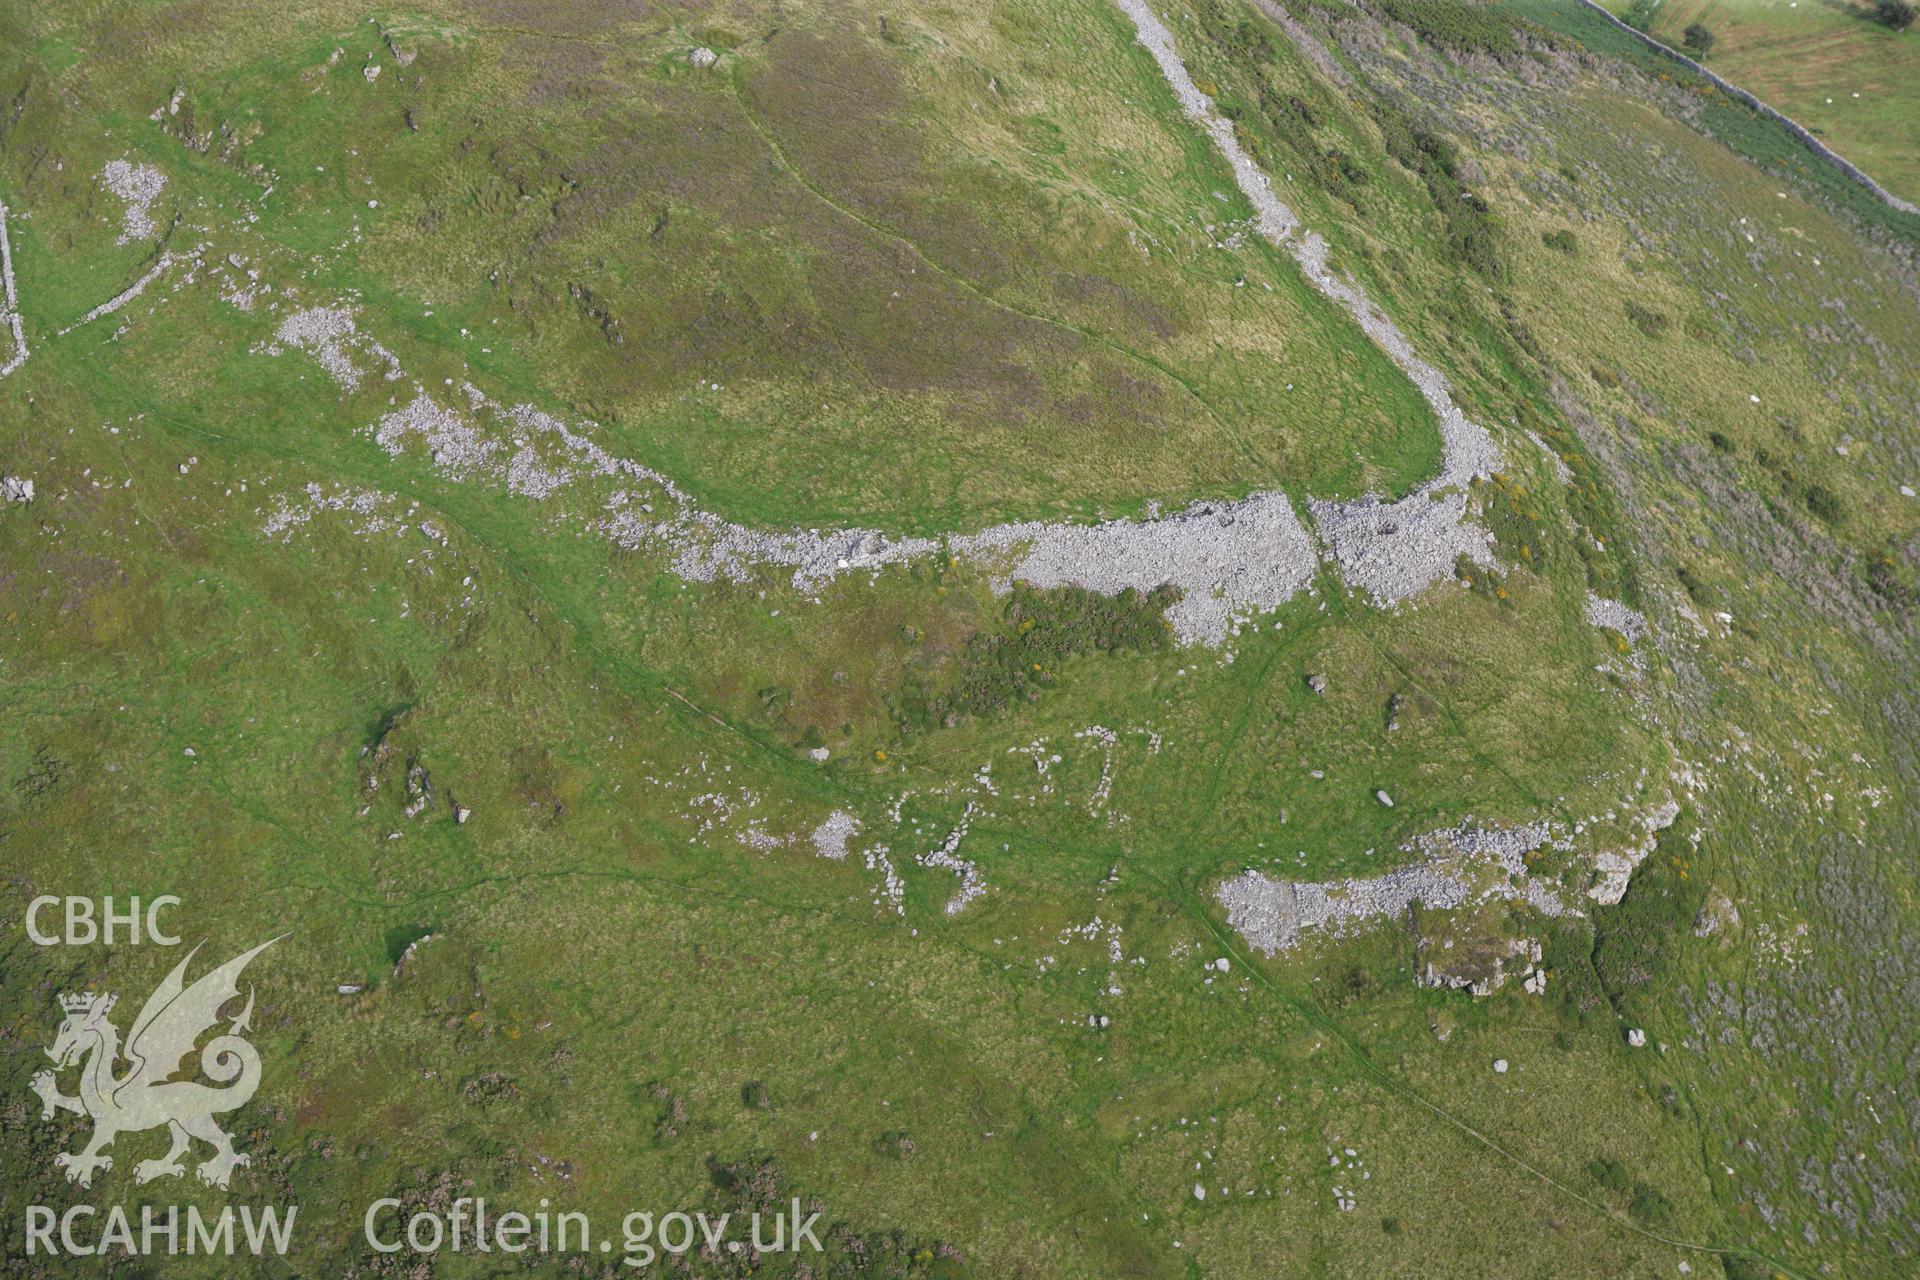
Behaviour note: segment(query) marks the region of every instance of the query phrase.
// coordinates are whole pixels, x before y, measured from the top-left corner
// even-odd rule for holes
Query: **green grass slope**
[[[1676,48],[1683,48],[1686,30],[1699,23],[1715,37],[1707,62],[1713,69],[1805,125],[1895,193],[1909,199],[1920,198],[1920,147],[1913,138],[1914,86],[1920,75],[1920,41],[1911,30],[1899,33],[1877,20],[1872,4],[1786,0],[1669,0],[1646,9],[1649,33]],[[1634,21],[1643,12],[1630,6],[1609,6],[1620,16]]]
[[[343,6],[0,6],[0,174],[29,359],[0,381],[0,472],[34,480],[34,501],[0,506],[0,850],[4,850],[0,1206],[11,1233],[31,1204],[299,1203],[295,1251],[258,1275],[499,1275],[498,1258],[379,1256],[359,1234],[371,1200],[580,1209],[605,1233],[629,1210],[820,1208],[828,1255],[689,1255],[684,1271],[716,1276],[1415,1276],[1898,1275],[1920,1246],[1914,1023],[1920,712],[1911,694],[1920,557],[1920,285],[1905,224],[1863,209],[1765,132],[1551,4],[1161,5],[1189,68],[1290,205],[1500,440],[1505,466],[1473,489],[1494,561],[1383,609],[1322,567],[1312,587],[1213,649],[1174,643],[1161,595],[997,590],[978,563],[942,554],[813,583],[766,564],[703,582],[657,543],[609,540],[602,490],[541,491],[538,457],[501,484],[454,466],[459,436],[389,452],[377,424],[412,401],[535,406],[746,525],[946,534],[1013,519],[1128,513],[1279,488],[1296,499],[1406,491],[1439,467],[1433,415],[1357,325],[1256,234],[1231,174],[1108,4],[575,8],[516,0],[374,13]],[[158,1135],[123,1135],[114,1168],[81,1190],[53,1165],[89,1128],[30,1096],[65,990],[116,991],[125,1019],[179,957],[157,947],[37,948],[18,926],[36,894],[180,896],[179,929],[218,959],[290,930],[249,972],[265,1083],[234,1128],[253,1161],[227,1191],[132,1176]],[[1214,888],[1245,869],[1311,882],[1414,867],[1428,832],[1539,821],[1568,836],[1527,851],[1528,874],[1582,909],[1553,920],[1512,899],[1392,917],[1265,956],[1229,927]],[[1496,954],[1537,942],[1545,993],[1421,985],[1430,962]],[[310,307],[352,310],[354,386],[275,335]],[[1678,812],[1614,906],[1586,897],[1598,855],[1637,844],[1642,811],[1668,797]],[[130,235],[102,167],[121,158],[164,173],[150,230]],[[1644,612],[1644,637],[1589,624],[1590,592]],[[25,1257],[9,1234],[9,1266],[26,1275],[98,1274],[98,1262]],[[528,1264],[536,1274],[624,1274],[618,1253]],[[106,317],[75,322],[158,266],[148,289]],[[176,1258],[165,1274],[236,1275],[223,1260]]]

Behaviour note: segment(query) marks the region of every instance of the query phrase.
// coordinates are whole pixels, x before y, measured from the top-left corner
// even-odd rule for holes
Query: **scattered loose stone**
[[[1538,941],[1525,937],[1506,939],[1503,952],[1489,958],[1481,945],[1455,948],[1459,939],[1442,923],[1434,937],[1421,927],[1415,939],[1419,958],[1416,985],[1428,989],[1464,989],[1476,997],[1485,997],[1502,988],[1513,971],[1525,972],[1524,989],[1532,995],[1545,992],[1545,973],[1537,967],[1544,949]],[[1427,918],[1444,922],[1444,917],[1436,913]]]
[[[340,485],[327,492],[317,482],[308,484],[304,490],[305,502],[291,502],[283,494],[261,528],[268,538],[290,539],[292,530],[306,524],[319,512],[349,512],[362,518],[361,532],[380,532],[392,527],[393,522],[380,512],[394,505],[394,496],[372,490],[352,490]]]
[[[1626,1033],[1626,1039],[1629,1046],[1637,1048],[1644,1047],[1648,1041],[1644,1030],[1640,1028],[1630,1028]]]
[[[393,971],[396,977],[401,975],[412,963],[420,948],[433,940],[435,935],[431,933],[425,933],[407,945],[395,963]]]
[[[348,355],[349,348],[360,348],[385,363],[387,380],[396,380],[403,375],[397,358],[377,342],[357,332],[353,311],[344,307],[312,307],[295,312],[285,319],[276,332],[276,342],[291,346],[311,356],[344,390],[351,392],[359,389],[363,374]],[[278,354],[278,347],[269,347],[269,354]]]
[[[1441,474],[1395,503],[1373,495],[1349,503],[1313,500],[1309,504],[1321,532],[1348,583],[1367,591],[1381,604],[1397,603],[1452,572],[1461,555],[1487,567],[1494,564],[1489,534],[1470,518],[1468,484],[1490,474],[1500,466],[1500,451],[1484,428],[1468,420],[1452,399],[1443,375],[1419,358],[1394,324],[1351,279],[1337,274],[1328,266],[1328,244],[1317,234],[1302,229],[1291,210],[1273,194],[1270,179],[1241,144],[1232,125],[1196,85],[1178,53],[1172,35],[1143,0],[1115,0],[1135,26],[1137,39],[1155,60],[1186,114],[1208,134],[1233,171],[1236,183],[1252,206],[1258,234],[1292,253],[1309,283],[1325,296],[1345,307],[1374,342],[1418,388],[1436,416],[1444,445]]]
[[[1739,927],[1741,918],[1737,907],[1725,893],[1715,890],[1697,916],[1693,932],[1696,937],[1704,938]]]
[[[947,915],[957,915],[973,900],[985,891],[985,884],[976,865],[971,861],[957,857],[957,852],[968,831],[972,819],[978,808],[970,802],[959,823],[949,835],[941,848],[917,855],[916,861],[922,866],[943,868],[950,871],[960,879],[960,886],[954,896],[945,904],[944,910]]]
[[[1505,1058],[1495,1059],[1492,1065],[1493,1069],[1496,1073],[1503,1074],[1507,1073],[1509,1069],[1509,1063]]]
[[[1005,553],[1013,558],[1006,573],[991,580],[995,590],[1004,593],[1018,579],[1042,588],[1069,584],[1108,594],[1131,588],[1148,590],[1167,583],[1180,588],[1183,597],[1166,612],[1168,621],[1180,642],[1220,647],[1240,619],[1252,614],[1270,612],[1310,585],[1317,558],[1313,545],[1286,495],[1261,493],[1233,503],[1196,502],[1179,513],[1140,520],[1121,519],[1090,526],[1050,522],[1027,522],[1001,526],[949,541],[958,553],[977,558]]]
[[[1402,846],[1402,852],[1421,852],[1427,860],[1370,878],[1320,882],[1276,880],[1252,868],[1215,889],[1229,922],[1251,946],[1268,955],[1295,945],[1304,931],[1318,929],[1340,936],[1371,920],[1402,917],[1412,905],[1438,911],[1489,900],[1522,901],[1543,914],[1556,917],[1573,913],[1560,899],[1557,885],[1528,875],[1523,855],[1554,841],[1545,821],[1509,828],[1488,830],[1467,825],[1424,834]]]
[[[836,809],[813,831],[812,838],[818,855],[836,861],[844,860],[848,851],[848,843],[858,831],[860,823],[853,815]]]
[[[152,165],[135,165],[124,159],[117,159],[107,163],[102,170],[102,180],[107,189],[126,203],[122,231],[116,243],[124,244],[137,239],[150,239],[156,230],[151,214],[151,207],[166,185],[166,176]]]
[[[19,307],[8,226],[9,211],[4,202],[0,202],[0,315],[11,335],[14,348],[4,364],[0,364],[0,377],[10,375],[24,363],[29,354]]]
[[[1647,621],[1644,615],[1619,601],[1606,598],[1589,591],[1584,605],[1584,616],[1589,625],[1614,631],[1625,637],[1630,644],[1638,645],[1647,632]]]
[[[1633,871],[1656,847],[1659,833],[1672,825],[1680,810],[1676,801],[1668,800],[1640,814],[1638,820],[1645,834],[1639,842],[1624,849],[1603,851],[1595,857],[1596,881],[1588,890],[1588,896],[1601,905],[1615,905],[1624,896]]]
[[[1069,584],[1107,594],[1171,584],[1183,593],[1166,614],[1177,640],[1221,646],[1244,616],[1271,611],[1309,586],[1318,559],[1311,540],[1283,493],[1257,494],[1235,503],[1197,502],[1181,512],[1139,520],[1118,519],[1092,525],[1034,521],[996,526],[941,542],[919,536],[894,539],[874,529],[767,531],[752,529],[703,510],[665,475],[606,451],[585,433],[527,405],[503,408],[469,385],[470,412],[445,407],[421,391],[412,404],[384,415],[372,430],[377,441],[397,455],[410,437],[425,440],[437,467],[454,479],[485,476],[526,497],[545,498],[584,476],[623,478],[654,492],[668,509],[656,513],[654,502],[627,488],[607,499],[597,530],[626,550],[656,544],[670,551],[672,571],[688,581],[747,581],[760,565],[791,568],[796,589],[811,592],[837,577],[946,553],[990,564],[992,589],[1005,595],[1017,580],[1042,588]],[[350,312],[319,309],[288,318],[279,339],[307,351],[351,391],[360,376],[345,352],[354,335]],[[506,462],[508,443],[483,429],[474,415],[488,414],[512,433],[513,452]],[[570,460],[565,466],[542,465],[535,441]]]

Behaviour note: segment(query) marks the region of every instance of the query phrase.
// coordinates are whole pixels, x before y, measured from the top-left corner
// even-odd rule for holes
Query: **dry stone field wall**
[[[1501,453],[1488,431],[1460,410],[1442,373],[1418,356],[1402,332],[1356,283],[1332,268],[1326,239],[1303,227],[1182,63],[1170,33],[1143,0],[1116,0],[1187,116],[1212,141],[1253,209],[1252,228],[1291,256],[1313,289],[1342,309],[1422,395],[1442,436],[1440,474],[1398,500],[1372,495],[1354,501],[1306,500],[1319,539],[1307,529],[1285,492],[1261,492],[1236,501],[1197,501],[1181,509],[1089,524],[1019,521],[947,538],[895,537],[871,528],[759,530],[705,509],[669,476],[601,447],[592,422],[567,423],[530,405],[503,406],[469,383],[439,397],[421,386],[364,430],[388,453],[422,452],[448,480],[490,482],[525,500],[554,502],[617,546],[661,552],[670,571],[687,581],[744,580],[767,568],[791,571],[794,588],[812,593],[838,577],[946,554],[985,564],[1002,594],[1018,579],[1043,588],[1070,585],[1106,593],[1174,585],[1183,593],[1166,615],[1179,642],[1223,648],[1243,623],[1310,589],[1318,565],[1329,560],[1348,584],[1386,607],[1411,598],[1451,574],[1460,557],[1491,567],[1490,537],[1470,504],[1470,484],[1499,468]],[[1332,932],[1402,913],[1411,902],[1438,909],[1494,899],[1517,900],[1549,916],[1572,912],[1550,886],[1527,876],[1519,854],[1553,838],[1543,825],[1495,831],[1469,827],[1434,834],[1406,846],[1415,863],[1375,879],[1325,885],[1272,879],[1252,869],[1217,889],[1230,922],[1263,952],[1290,947],[1305,929]],[[351,306],[296,308],[263,353],[299,352],[317,362],[345,392],[356,391],[370,375],[409,380],[398,359],[357,326]],[[983,890],[975,867],[953,852],[967,828],[964,821],[945,845],[918,860],[953,871],[961,883],[947,910],[960,911]],[[821,855],[841,860],[862,823],[855,814],[838,812],[814,834]],[[273,530],[282,536],[298,522],[281,516]]]
[[[1400,330],[1354,282],[1331,269],[1325,239],[1303,227],[1180,62],[1169,32],[1139,0],[1119,1],[1188,117],[1212,139],[1253,208],[1256,231],[1290,253],[1313,288],[1345,310],[1420,393],[1435,415],[1444,448],[1441,474],[1397,501],[1373,495],[1349,503],[1308,499],[1320,541],[1307,532],[1288,494],[1269,490],[1234,501],[1198,501],[1177,511],[1087,525],[1053,521],[1014,522],[947,539],[944,551],[989,564],[995,588],[1005,593],[1016,579],[1043,587],[1072,585],[1107,593],[1172,584],[1183,594],[1167,615],[1179,642],[1221,647],[1242,622],[1307,591],[1323,557],[1336,564],[1346,581],[1384,605],[1403,601],[1450,574],[1461,556],[1491,566],[1489,536],[1470,510],[1468,484],[1496,469],[1501,454],[1490,435],[1458,408],[1441,373],[1417,356]],[[527,405],[506,411],[468,386],[466,406],[438,404],[422,389],[413,403],[384,417],[372,434],[392,452],[418,437],[441,470],[453,478],[490,477],[523,497],[546,499],[583,475],[622,478],[636,483],[605,495],[596,528],[622,547],[663,549],[673,572],[689,580],[744,579],[757,567],[791,568],[795,587],[810,591],[837,577],[942,553],[942,543],[927,537],[896,538],[872,529],[757,530],[701,508],[669,478],[632,460],[612,457],[591,440],[592,424],[567,426]],[[350,392],[361,384],[351,351],[373,355],[390,380],[403,375],[391,354],[355,330],[350,311],[316,307],[288,317],[276,345],[303,350]],[[531,440],[554,445],[555,458],[543,464]],[[478,421],[490,416],[506,428],[489,436]]]
[[[12,347],[4,364],[0,364],[0,377],[10,374],[26,361],[28,351],[19,310],[8,227],[8,210],[4,203],[0,201],[0,301],[0,315],[10,332]]]
[[[871,529],[757,530],[701,508],[672,480],[632,460],[613,457],[592,440],[593,423],[565,424],[527,405],[506,409],[469,385],[443,403],[422,387],[366,432],[391,453],[422,444],[438,470],[451,478],[492,480],[524,498],[543,500],[593,476],[631,483],[602,491],[589,521],[598,533],[625,547],[663,550],[672,571],[688,580],[743,579],[757,567],[791,568],[795,586],[809,591],[840,575],[948,552],[984,563],[1001,593],[1019,579],[1043,587],[1072,585],[1106,593],[1173,585],[1182,593],[1167,615],[1178,641],[1221,648],[1243,622],[1309,590],[1322,559],[1335,563],[1346,581],[1383,605],[1404,601],[1450,573],[1461,556],[1490,567],[1489,537],[1470,509],[1468,483],[1494,470],[1500,454],[1492,438],[1455,405],[1443,375],[1416,355],[1395,324],[1350,280],[1330,268],[1326,241],[1303,227],[1182,65],[1167,29],[1140,0],[1119,1],[1189,119],[1211,138],[1252,207],[1257,233],[1290,253],[1313,288],[1343,308],[1419,391],[1434,413],[1444,445],[1441,474],[1396,502],[1374,495],[1350,502],[1307,499],[1319,537],[1309,532],[1289,495],[1273,490],[1230,501],[1197,501],[1181,509],[1087,525],[1056,521],[1015,522],[949,538],[895,537]],[[351,302],[317,305],[301,300],[289,309],[264,355],[296,350],[316,361],[345,393],[359,391],[366,372],[393,382],[409,380],[398,358],[357,325]],[[118,159],[101,171],[102,186],[123,203],[122,242],[153,234],[153,206],[168,184],[164,172]],[[133,284],[60,331],[61,335],[121,310],[178,267],[198,272],[213,249],[204,243],[184,252],[165,251]],[[28,352],[13,285],[4,211],[0,213],[0,266],[7,268],[4,319],[14,337],[4,373],[18,367]],[[226,300],[245,310],[275,291],[256,269]]]
[[[1434,415],[1443,448],[1439,474],[1398,500],[1372,494],[1350,502],[1306,498],[1312,533],[1289,495],[1276,490],[1164,510],[1151,501],[1145,516],[1096,522],[1018,521],[937,540],[860,528],[762,530],[706,510],[671,477],[603,447],[595,422],[564,420],[529,404],[503,404],[469,382],[430,389],[362,325],[353,299],[313,300],[250,269],[226,301],[250,312],[258,299],[280,316],[272,338],[253,348],[258,357],[311,359],[342,396],[389,385],[391,405],[359,430],[390,456],[422,458],[448,481],[485,484],[546,507],[546,518],[628,549],[659,553],[667,570],[686,581],[745,580],[768,568],[790,572],[793,587],[810,594],[839,577],[947,554],[978,563],[1003,595],[1019,580],[1043,588],[1070,585],[1104,593],[1173,585],[1182,593],[1166,614],[1178,642],[1224,649],[1245,622],[1311,590],[1318,567],[1331,562],[1348,586],[1388,608],[1450,576],[1461,557],[1492,567],[1491,537],[1472,506],[1470,485],[1500,467],[1500,446],[1455,403],[1446,379],[1354,281],[1331,266],[1328,241],[1303,226],[1183,64],[1170,32],[1144,0],[1115,0],[1191,123],[1211,140],[1252,209],[1251,228],[1290,256],[1313,289],[1344,311],[1417,390]],[[1515,851],[1539,844],[1544,834],[1525,827],[1506,832],[1461,829],[1407,846],[1417,864],[1379,878],[1326,885],[1277,881],[1253,872],[1220,888],[1230,918],[1262,949],[1289,946],[1301,931],[1391,915],[1411,901],[1437,907],[1492,897],[1523,900],[1550,915],[1572,910],[1525,874]],[[392,497],[373,491],[324,492],[314,485],[265,514],[262,532],[281,541],[322,512],[384,528]],[[122,239],[146,238],[167,176],[150,166],[115,161],[101,175],[104,187],[124,204]],[[131,286],[93,309],[62,333],[124,308],[169,271],[232,268],[236,282],[247,261],[204,244],[182,253],[164,252]],[[949,909],[960,910],[981,891],[976,870],[952,851],[957,838],[920,861],[954,871],[962,883]],[[10,369],[26,356],[1,209],[0,264],[6,267],[6,317],[16,336]],[[816,833],[823,856],[844,856],[861,819],[846,812]],[[1638,635],[1640,621],[1590,604],[1590,621]]]
[[[1231,126],[1194,82],[1179,56],[1170,32],[1143,0],[1115,0],[1134,26],[1138,40],[1151,54],[1186,114],[1208,134],[1230,166],[1237,184],[1254,209],[1258,233],[1292,255],[1311,286],[1345,310],[1391,361],[1412,381],[1433,411],[1443,440],[1442,473],[1395,503],[1371,496],[1347,503],[1309,501],[1321,534],[1347,581],[1385,604],[1406,599],[1450,572],[1460,556],[1491,565],[1487,534],[1470,518],[1467,483],[1492,472],[1501,456],[1489,433],[1462,413],[1440,372],[1418,357],[1393,321],[1353,282],[1328,266],[1328,246],[1321,236],[1302,227],[1290,208],[1274,195],[1270,179],[1240,144]]]
[[[1579,0],[1587,8],[1652,51],[1687,67],[1742,104],[1780,125],[1818,157],[1841,172],[1892,208],[1908,214],[1920,214],[1920,207],[1888,192],[1869,176],[1836,153],[1806,128],[1749,92],[1730,82],[1695,60],[1622,21],[1593,0]]]

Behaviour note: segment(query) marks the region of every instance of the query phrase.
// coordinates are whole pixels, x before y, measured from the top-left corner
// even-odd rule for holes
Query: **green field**
[[[1797,120],[1896,194],[1920,200],[1920,142],[1914,137],[1915,84],[1920,81],[1920,40],[1911,29],[1897,32],[1875,19],[1872,4],[1848,0],[1665,0],[1650,7],[1649,33],[1676,48],[1684,48],[1684,33],[1695,24],[1705,26],[1715,38],[1706,63],[1714,70]],[[1634,7],[1613,4],[1608,7],[1630,21],[1641,13]]]
[[[1415,495],[1444,465],[1434,409],[1354,316],[1251,224],[1255,206],[1110,2],[561,6],[550,2],[37,6],[0,1],[0,185],[27,357],[0,380],[0,472],[35,489],[0,506],[1,1205],[9,1276],[623,1276],[622,1215],[817,1208],[825,1253],[697,1251],[656,1264],[665,1274],[986,1277],[1901,1276],[1919,1250],[1920,708],[1913,695],[1920,572],[1920,223],[1868,198],[1779,132],[1561,0],[1157,3],[1188,72],[1281,198],[1499,448],[1466,497],[1484,552],[1391,604],[1318,559],[1281,603],[1243,611],[1221,644],[1187,643],[1148,567],[1138,589],[1040,584],[960,541],[1010,522],[1192,519],[1198,556],[1222,555],[1242,498],[1279,493],[1316,537],[1312,502]],[[284,933],[246,972],[260,1092],[223,1122],[250,1159],[225,1189],[134,1172],[166,1148],[158,1131],[122,1133],[88,1187],[63,1175],[93,1122],[33,1097],[69,992],[115,992],[122,1033],[186,948],[38,945],[23,927],[36,897],[161,896],[200,971]],[[1230,921],[1218,888],[1247,871],[1316,888],[1437,867],[1436,832],[1540,832],[1468,902],[1414,902],[1265,953]],[[1859,117],[1770,92],[1764,51],[1829,9],[1728,14],[1711,63],[1910,193],[1893,57],[1919,35],[1820,44]],[[32,1206],[299,1205],[285,1258],[82,1258],[27,1251]],[[369,1203],[444,1212],[462,1196],[586,1213],[615,1249],[578,1256],[380,1253],[362,1235]],[[864,561],[883,535],[924,549]]]

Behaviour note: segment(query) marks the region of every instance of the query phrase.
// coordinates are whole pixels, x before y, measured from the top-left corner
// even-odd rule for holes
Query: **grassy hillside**
[[[1009,586],[1007,560],[961,552],[958,537],[1007,522],[1187,515],[1201,531],[1232,530],[1235,498],[1277,492],[1314,536],[1311,501],[1408,494],[1442,470],[1440,424],[1388,352],[1269,237],[1216,141],[1187,116],[1123,11],[1101,0],[1006,5],[562,7],[546,3],[200,6],[0,7],[0,185],[28,356],[0,381],[0,471],[36,492],[0,506],[0,916],[22,922],[35,895],[172,895],[197,968],[288,931],[248,972],[264,1083],[232,1130],[253,1161],[226,1190],[132,1175],[163,1139],[126,1133],[89,1189],[53,1165],[91,1126],[30,1096],[68,990],[118,992],[122,1029],[180,952],[0,941],[0,1215],[38,1204],[299,1203],[296,1249],[258,1275],[498,1275],[494,1257],[377,1255],[359,1233],[371,1200],[582,1209],[605,1231],[627,1211],[819,1206],[829,1255],[688,1256],[692,1275],[1013,1276],[1896,1275],[1920,1247],[1915,992],[1920,713],[1912,694],[1920,568],[1920,294],[1913,227],[1564,5],[1162,3],[1156,9],[1223,128],[1498,448],[1499,466],[1463,486],[1484,553],[1404,601],[1383,604],[1329,563],[1209,646],[1168,625],[1178,591]],[[1266,953],[1228,918],[1217,889],[1248,870],[1310,887],[1422,870],[1449,838],[1537,831],[1472,902],[1422,903]],[[533,1264],[534,1274],[624,1274],[617,1253]],[[78,1275],[96,1263],[26,1256],[8,1239],[20,1275]],[[166,1274],[236,1275],[222,1260],[178,1258]],[[820,564],[790,550],[849,528]],[[1622,860],[1625,896],[1592,896]]]
[[[1852,0],[1666,0],[1652,5],[1611,4],[1609,8],[1675,48],[1684,48],[1685,31],[1698,23],[1714,35],[1708,65],[1804,125],[1899,196],[1920,200],[1920,148],[1911,125],[1915,113],[1914,86],[1920,79],[1920,38],[1911,30],[1898,33],[1875,19],[1873,5]]]

